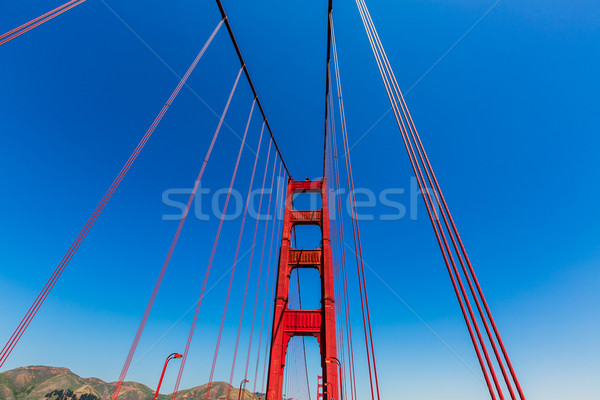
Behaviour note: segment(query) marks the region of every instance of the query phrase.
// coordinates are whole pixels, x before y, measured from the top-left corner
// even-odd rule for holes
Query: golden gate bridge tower
[[[319,181],[302,181],[288,180],[280,254],[276,285],[274,312],[266,397],[267,400],[278,400],[282,398],[283,379],[287,347],[291,338],[295,336],[312,336],[317,339],[320,349],[323,382],[326,399],[338,399],[338,381],[337,365],[326,361],[337,357],[336,342],[336,327],[334,285],[332,262],[332,253],[329,234],[329,214],[327,205],[326,178]],[[292,270],[298,268],[314,268],[319,271],[321,286],[321,308],[316,310],[295,310],[288,308],[289,300],[289,282]],[[320,249],[303,249],[293,248],[291,244],[292,231],[296,225],[315,225],[320,227],[322,237]],[[294,210],[293,205],[293,196],[299,193],[318,193],[322,199],[322,208],[318,210]]]

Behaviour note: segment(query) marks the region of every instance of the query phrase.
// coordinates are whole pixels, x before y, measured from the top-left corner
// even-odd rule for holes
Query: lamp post
[[[339,371],[340,375],[340,382],[345,382],[343,375],[342,367],[340,361],[335,357],[330,357],[325,360],[326,363],[330,363],[335,362],[338,366]],[[343,383],[340,386],[341,389],[340,394],[340,400],[343,400]]]
[[[161,376],[155,393],[154,400],[156,400],[162,383],[167,366],[170,360],[175,359],[175,358],[180,359],[184,356],[178,353],[173,353],[169,355],[165,361]]]
[[[243,379],[240,384],[240,386],[238,396],[238,400],[240,400],[242,392],[242,387],[244,386],[245,389],[245,384],[249,382],[249,380],[245,379]]]
[[[323,385],[324,389],[323,393],[324,395],[324,400],[330,400],[329,389],[328,391],[328,386],[330,386],[332,385],[328,382],[324,382]]]

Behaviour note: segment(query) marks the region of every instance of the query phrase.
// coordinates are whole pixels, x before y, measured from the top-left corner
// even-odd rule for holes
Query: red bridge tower
[[[337,365],[333,363],[325,363],[326,359],[337,356],[336,347],[336,331],[334,299],[334,285],[332,265],[332,253],[329,232],[329,217],[327,203],[326,180],[316,181],[296,181],[289,179],[288,183],[276,289],[273,325],[267,386],[266,400],[281,400],[285,362],[288,343],[292,336],[312,336],[316,338],[320,346],[324,400],[338,399],[338,380]],[[288,308],[290,274],[294,268],[314,268],[319,271],[321,279],[321,308],[316,310],[292,310]],[[322,235],[321,247],[317,249],[296,249],[291,247],[290,236],[295,225],[315,225],[320,226]],[[295,193],[319,193],[322,198],[322,210],[301,211],[292,209],[292,200]]]

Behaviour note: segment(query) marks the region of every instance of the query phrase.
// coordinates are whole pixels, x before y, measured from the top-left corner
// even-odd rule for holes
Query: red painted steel
[[[166,370],[167,367],[169,362],[173,359],[180,359],[184,356],[178,353],[173,353],[169,355],[165,361],[164,365],[158,384],[153,400],[156,400],[158,396]]]
[[[316,400],[322,399],[323,397],[323,383],[322,376],[318,376],[317,379],[317,395]]]
[[[287,348],[290,339],[295,336],[314,336],[318,341],[320,347],[323,385],[327,385],[325,400],[338,399],[338,370],[336,364],[326,363],[326,359],[337,357],[334,288],[333,270],[329,231],[329,219],[326,190],[326,180],[316,181],[296,181],[288,179],[286,202],[276,289],[266,400],[281,400]],[[288,308],[289,300],[289,282],[291,271],[296,268],[315,268],[319,270],[321,279],[321,308],[316,310],[292,310]],[[320,226],[322,235],[321,247],[317,249],[292,249],[290,239],[293,227],[300,224],[312,224]],[[320,193],[322,197],[322,209],[309,211],[292,210],[292,200],[294,193]]]

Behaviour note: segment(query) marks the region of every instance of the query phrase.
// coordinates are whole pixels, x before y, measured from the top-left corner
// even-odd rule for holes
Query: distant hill
[[[116,382],[108,383],[96,378],[83,378],[73,373],[67,368],[40,366],[27,366],[0,373],[0,400],[109,400]],[[152,400],[154,396],[154,390],[140,383],[125,381],[120,391],[119,400]],[[205,400],[207,384],[178,392],[177,400]],[[213,382],[209,400],[222,400],[226,398],[227,391],[230,386],[224,382]],[[230,400],[237,400],[239,392],[237,388],[231,388]],[[245,399],[254,400],[255,398],[250,392],[245,391]],[[171,395],[160,395],[158,400],[171,400]]]

